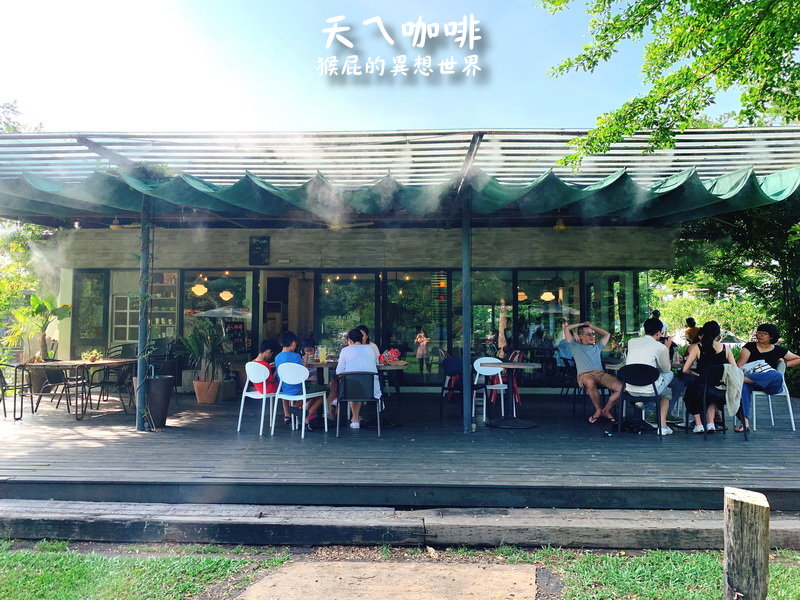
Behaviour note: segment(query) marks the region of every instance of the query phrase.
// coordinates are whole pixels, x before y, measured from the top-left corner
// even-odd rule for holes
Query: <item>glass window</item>
[[[438,373],[438,365],[443,351],[447,351],[448,335],[447,325],[448,289],[447,272],[437,271],[389,271],[387,275],[387,310],[385,326],[387,338],[391,347],[400,348],[410,365],[405,377],[413,383],[417,375]]]
[[[638,305],[638,273],[630,271],[586,271],[587,319],[621,339],[623,334],[634,335],[639,331],[641,312]]]
[[[512,271],[472,271],[472,313],[473,325],[472,342],[473,346],[471,350],[473,354],[495,355],[504,345],[513,345],[512,328],[513,320]],[[453,274],[454,295],[453,300],[454,346],[460,348],[462,327],[461,310],[462,288],[460,271]]]
[[[553,347],[562,337],[562,324],[564,320],[573,323],[580,321],[580,287],[578,271],[519,271],[517,293],[518,316],[514,333],[515,339],[520,346],[544,347]]]
[[[103,352],[108,344],[106,330],[108,307],[109,271],[76,271],[74,275],[74,285],[73,296],[71,357],[79,357],[81,353],[93,349]]]
[[[232,351],[238,353],[250,352],[252,348],[251,332],[252,328],[252,271],[186,271],[184,282],[184,330],[191,329],[196,319],[201,318],[213,319],[224,329]]]
[[[323,272],[320,279],[319,300],[320,327],[319,344],[326,346],[335,353],[346,344],[346,332],[362,323],[370,329],[372,340],[379,339],[375,330],[375,276],[371,273],[357,273],[338,271],[334,272]]]

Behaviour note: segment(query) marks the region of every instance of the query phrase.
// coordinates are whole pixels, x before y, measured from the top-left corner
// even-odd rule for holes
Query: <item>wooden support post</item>
[[[767,595],[769,565],[768,559],[770,535],[769,530],[769,503],[763,494],[747,490],[729,487],[724,488],[724,578],[725,584],[724,599],[729,600],[764,600]]]

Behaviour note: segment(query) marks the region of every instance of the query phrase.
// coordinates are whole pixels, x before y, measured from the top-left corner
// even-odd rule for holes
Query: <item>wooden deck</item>
[[[746,443],[741,434],[702,436],[680,431],[659,441],[654,435],[606,434],[611,425],[590,425],[580,415],[572,417],[572,403],[557,396],[528,396],[521,414],[540,423],[534,430],[500,430],[479,426],[477,433],[463,434],[456,406],[448,407],[443,425],[439,423],[437,395],[406,395],[401,410],[391,417],[404,425],[384,430],[379,440],[374,428],[342,431],[342,438],[320,431],[308,432],[305,439],[280,424],[274,437],[259,437],[257,403],[247,406],[242,433],[235,432],[239,404],[197,405],[190,396],[181,396],[181,408],[169,417],[167,429],[153,433],[135,432],[132,415],[124,415],[114,400],[79,422],[44,399],[38,413],[17,421],[0,419],[0,497],[75,500],[428,507],[524,507],[720,509],[723,486],[745,487],[766,493],[774,509],[800,510],[800,432],[791,431],[785,403],[775,402],[776,426],[771,428],[766,403],[760,403],[759,428]]]

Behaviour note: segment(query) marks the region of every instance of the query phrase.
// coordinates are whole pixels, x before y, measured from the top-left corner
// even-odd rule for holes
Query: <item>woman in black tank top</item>
[[[705,427],[701,416],[703,405],[703,383],[706,379],[711,387],[719,384],[722,377],[723,365],[727,363],[736,366],[732,354],[725,345],[718,341],[721,333],[719,324],[715,321],[709,321],[702,326],[700,333],[700,341],[690,347],[682,373],[694,375],[695,379],[689,383],[684,396],[684,401],[689,412],[694,418],[694,433],[713,432],[717,429],[714,424],[717,407],[724,405],[724,396],[710,395],[706,392],[707,407],[705,417]],[[707,372],[710,379],[699,377],[702,372]],[[696,361],[699,370],[693,372],[691,368]]]

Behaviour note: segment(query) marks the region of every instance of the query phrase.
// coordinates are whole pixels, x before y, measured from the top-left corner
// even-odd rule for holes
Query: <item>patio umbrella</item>
[[[744,346],[745,341],[730,332],[723,332],[720,342],[724,344],[728,344],[734,346]]]
[[[540,311],[541,314],[546,315],[551,314],[569,316],[580,316],[580,311],[571,307],[555,304],[546,304],[548,305],[536,306],[535,308]]]
[[[199,317],[216,318],[246,318],[250,316],[250,309],[246,307],[224,306],[197,313],[191,316]]]

